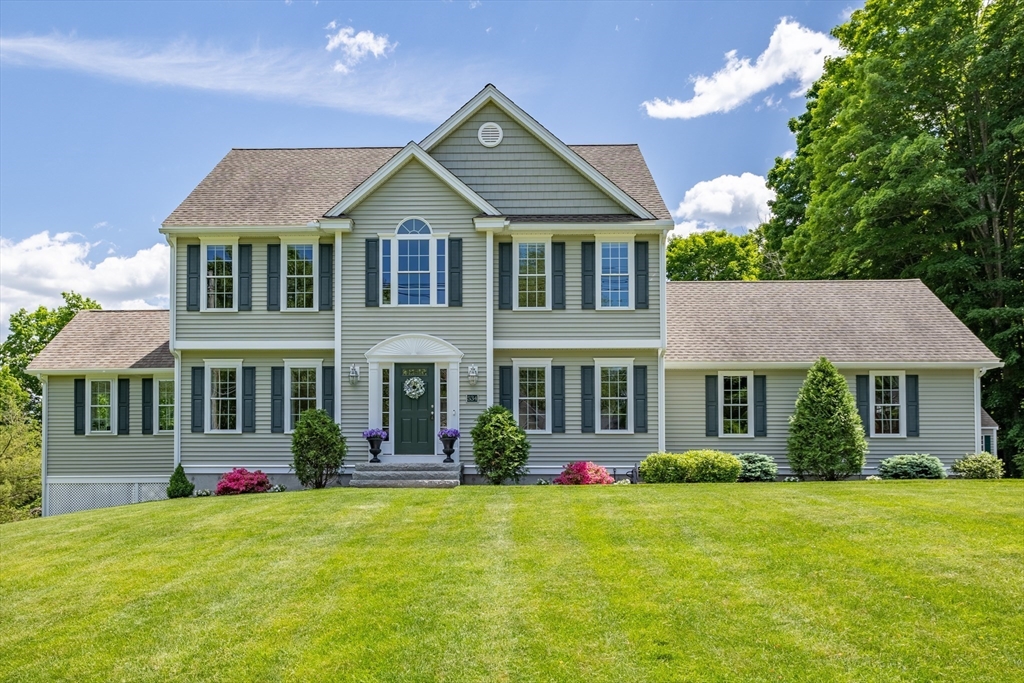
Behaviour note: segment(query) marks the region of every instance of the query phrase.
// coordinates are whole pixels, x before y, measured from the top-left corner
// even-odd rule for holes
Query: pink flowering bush
[[[258,493],[267,492],[271,487],[268,477],[262,471],[258,470],[251,472],[243,468],[237,468],[224,474],[218,482],[216,488],[216,495],[232,495],[248,493]]]
[[[562,473],[551,482],[554,484],[563,485],[614,484],[614,480],[608,473],[605,468],[589,461],[577,461],[565,465]]]

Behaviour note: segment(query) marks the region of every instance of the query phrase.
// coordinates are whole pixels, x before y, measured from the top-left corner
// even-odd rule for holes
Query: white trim
[[[981,452],[983,445],[981,418],[981,378],[985,371],[979,370],[974,373],[974,393],[975,415],[975,453]],[[995,443],[995,437],[992,442]]]
[[[177,237],[167,234],[166,239],[169,245],[170,258],[169,271],[169,289],[170,293],[169,304],[169,351],[173,354],[175,351],[174,341],[176,334],[177,287],[177,254],[176,247]]]
[[[291,395],[291,369],[315,369],[316,373],[315,402],[315,409],[322,409],[323,388],[322,383],[322,359],[315,359],[283,359],[284,367],[284,392],[285,408],[284,412],[285,428],[285,433],[290,434],[294,431],[294,427],[291,423],[291,403],[293,399]]]
[[[153,435],[166,434],[174,434],[177,427],[178,420],[177,399],[178,385],[173,376],[163,376],[154,374],[153,381],[154,385],[153,390]],[[160,403],[159,399],[161,382],[171,382],[174,388],[173,393],[175,400],[172,406],[174,410],[173,421],[174,427],[169,430],[160,430]]]
[[[447,370],[447,390],[448,396],[447,417],[448,429],[460,429],[458,408],[460,401],[459,397],[460,363],[456,361],[446,363],[435,363],[435,412],[434,436],[435,444],[435,455],[443,453],[443,445],[438,435],[440,428],[440,371],[443,369]],[[460,451],[459,444],[461,438],[455,442],[455,451],[452,457],[457,463],[460,458]]]
[[[718,372],[717,389],[718,419],[717,429],[719,438],[751,438],[755,436],[754,421],[754,372],[749,370],[729,370]],[[747,432],[740,434],[724,434],[724,383],[722,379],[727,376],[731,377],[744,376],[747,380]]]
[[[242,340],[220,341],[176,341],[175,348],[181,350],[195,350],[212,351],[229,350],[233,351],[260,350],[300,351],[305,350],[315,351],[324,350],[333,350],[335,346],[335,339],[314,339],[310,340]],[[150,370],[136,374],[145,374],[153,372]]]
[[[52,476],[46,477],[46,484],[79,483],[158,483],[167,484],[170,474],[164,475],[149,475],[106,475],[84,476]],[[222,470],[218,473],[222,473],[230,470],[230,466],[226,470]]]
[[[520,399],[519,390],[519,369],[524,368],[545,368],[545,430],[533,430],[520,426],[528,434],[552,434],[551,415],[551,376],[552,358],[512,358],[513,368],[513,411],[518,424],[519,418],[518,404]]]
[[[48,403],[48,377],[40,374],[39,378],[42,386],[41,423],[41,470],[42,484],[42,513],[44,516],[49,514],[48,506],[49,498],[47,472],[48,450],[48,430],[49,422],[47,413],[49,408]]]
[[[493,339],[493,349],[504,350],[542,350],[549,349],[553,350],[570,349],[605,350],[655,350],[663,347],[660,339],[615,339],[577,338],[574,339]]]
[[[889,370],[885,371],[869,371],[869,419],[870,425],[869,434],[870,438],[882,438],[889,439],[906,437],[906,391],[905,372],[901,370]],[[875,429],[875,376],[899,376],[898,388],[899,400],[899,434],[876,434]]]
[[[379,241],[378,267],[380,272],[378,297],[379,307],[426,308],[433,307],[448,308],[451,289],[447,277],[445,284],[445,303],[438,303],[437,298],[438,269],[437,264],[437,251],[438,241],[445,241],[445,275],[447,276],[450,254],[448,243],[449,232],[435,232],[429,221],[419,216],[411,215],[404,218],[398,223],[393,231],[378,233]],[[398,299],[399,255],[399,245],[401,241],[428,241],[429,291],[430,300],[428,304],[399,304]],[[425,223],[430,231],[426,234],[398,234],[398,229],[406,222],[414,219]],[[384,303],[384,244],[389,244],[390,252],[389,280],[391,289],[390,294],[390,303]]]
[[[88,375],[85,379],[85,436],[117,436],[118,386],[118,378],[116,372],[104,375]],[[110,429],[102,431],[92,431],[91,405],[92,395],[91,388],[93,383],[99,381],[110,382]]]
[[[485,293],[486,303],[485,307],[486,315],[486,352],[484,376],[485,408],[493,406],[493,369],[495,344],[494,335],[494,311],[495,307],[494,294],[494,232],[489,230],[486,234],[486,270]]]
[[[319,311],[320,294],[319,289],[319,236],[308,238],[289,236],[282,236],[280,242],[281,247],[280,252],[281,263],[280,268],[281,277],[280,308],[281,312],[301,312],[306,313]],[[288,246],[305,246],[312,245],[313,267],[313,305],[309,308],[291,308],[287,307],[288,277],[287,271],[288,255]]]
[[[954,362],[899,362],[841,361],[831,363],[838,368],[847,370],[873,368],[878,370],[897,369],[960,369],[964,370],[991,369],[1003,367],[1003,364]],[[793,362],[731,361],[680,361],[666,360],[666,366],[668,370],[689,369],[748,369],[752,364],[765,369],[808,369],[814,364],[815,360]]]
[[[238,236],[228,237],[220,235],[200,236],[200,290],[199,294],[200,302],[200,312],[216,312],[221,313],[238,311]],[[208,250],[210,246],[230,246],[232,251],[231,263],[232,267],[232,306],[228,308],[208,308],[207,304]]]
[[[658,390],[657,394],[658,406],[657,410],[658,424],[658,452],[666,452],[665,402],[665,374],[664,349],[659,349],[658,354]]]
[[[409,333],[391,337],[380,342],[363,354],[367,361],[382,363],[397,363],[460,362],[464,354],[456,347],[444,339],[431,335],[416,333]]]
[[[478,216],[473,219],[475,229],[482,232],[487,231],[487,232],[506,229],[509,225],[509,219],[503,216],[494,217],[490,216]]]
[[[409,142],[405,147],[365,180],[356,188],[325,214],[325,218],[340,217],[358,204],[413,159],[418,161],[445,183],[465,200],[483,213],[493,216],[498,216],[502,213],[494,207],[438,162],[414,142]]]
[[[180,351],[176,349],[173,353],[175,360],[174,370],[175,388],[175,424],[173,445],[174,457],[174,467],[176,468],[181,462],[181,421],[179,417],[181,414],[182,391],[181,376],[181,355]]]
[[[634,434],[634,375],[633,368],[634,358],[594,358],[595,372],[595,434]],[[627,420],[628,428],[624,430],[605,430],[601,428],[601,405],[602,395],[601,370],[605,367],[627,367]]]
[[[515,222],[515,215],[506,219],[506,229],[510,233],[542,231],[557,234],[588,234],[633,232],[637,234],[660,234],[664,235],[674,229],[674,222],[669,220],[653,220],[593,223],[585,222]],[[481,227],[485,225],[484,221],[493,219],[477,218],[477,229],[493,229]]]
[[[488,121],[480,125],[477,132],[477,138],[481,145],[488,148],[497,147],[502,142],[504,134],[503,129],[498,123],[492,121]],[[491,126],[497,129],[497,136],[496,140],[492,141],[485,140],[483,134],[484,128],[490,126]]]
[[[630,311],[635,310],[635,293],[636,289],[635,278],[635,239],[633,234],[625,235],[610,234],[606,235],[596,235],[595,254],[595,310]],[[602,306],[602,299],[602,244],[616,244],[619,243],[628,243],[627,263],[628,269],[627,275],[628,297],[628,306],[624,307],[618,306]]]
[[[335,338],[334,339],[334,413],[333,417],[336,423],[341,423],[342,361],[342,321],[341,317],[342,301],[342,279],[340,275],[340,266],[342,258],[342,231],[336,231],[334,235],[335,252],[334,259],[334,270],[332,274],[334,285],[334,297],[333,301]]]
[[[658,422],[658,444],[659,452],[666,452],[666,409],[665,405],[666,383],[667,326],[667,279],[665,275],[666,271],[666,233],[661,233],[658,240],[658,268],[660,323],[660,346],[658,354],[658,406],[657,410]]]
[[[528,114],[492,85],[490,83],[446,121],[421,141],[420,146],[424,151],[428,152],[482,107],[488,103],[493,103],[542,142],[566,162],[622,206],[642,218],[653,219],[654,216],[624,191],[609,180],[564,143],[542,126]]]
[[[552,240],[550,235],[530,235],[524,234],[513,238],[512,246],[513,252],[513,298],[512,302],[513,310],[540,311],[552,311],[551,300]],[[545,270],[545,305],[538,307],[519,306],[519,299],[520,263],[519,250],[520,244],[542,244],[544,248]]]
[[[241,434],[243,422],[241,398],[242,378],[242,359],[204,359],[205,370],[204,375],[204,434]],[[211,421],[211,401],[213,400],[211,387],[212,369],[236,369],[236,387],[235,391],[236,413],[236,428],[232,430],[213,429]]]

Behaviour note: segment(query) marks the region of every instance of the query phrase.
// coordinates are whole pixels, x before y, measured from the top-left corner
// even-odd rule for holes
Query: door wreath
[[[403,391],[408,398],[415,400],[419,398],[425,393],[426,385],[423,379],[418,377],[412,377],[407,379],[406,379],[403,385]]]

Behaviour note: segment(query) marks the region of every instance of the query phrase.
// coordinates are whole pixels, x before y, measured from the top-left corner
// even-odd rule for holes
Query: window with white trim
[[[207,365],[208,391],[208,397],[207,404],[209,432],[240,432],[239,414],[240,410],[240,392],[238,386],[241,374],[241,362],[226,362],[224,363],[211,363]]]
[[[113,434],[114,428],[114,381],[110,379],[89,379],[88,401],[88,434]]]
[[[448,368],[438,368],[438,428],[443,429],[448,427]]]
[[[391,427],[390,423],[391,403],[391,367],[383,367],[381,370],[382,379],[381,388],[381,395],[382,399],[381,406],[381,427],[388,435],[390,439]]]
[[[528,433],[550,433],[550,392],[551,359],[513,360],[514,384],[515,393],[514,402],[519,426]]]
[[[750,436],[754,433],[751,428],[751,424],[753,413],[753,372],[720,372],[718,383],[719,415],[719,435],[724,436]]]
[[[598,271],[598,309],[629,309],[633,307],[632,288],[630,283],[633,242],[631,238],[619,240],[599,241],[597,245]]]
[[[315,310],[317,289],[318,243],[298,243],[282,242],[284,263],[284,310]]]
[[[545,310],[549,308],[550,260],[550,238],[516,238],[513,242],[513,247],[516,258],[515,297],[515,309],[538,309]]]
[[[286,432],[291,433],[294,429],[304,411],[321,408],[321,392],[320,381],[322,361],[318,359],[308,359],[304,360],[285,360],[285,370],[287,405],[287,423]]]
[[[381,234],[381,305],[447,305],[447,235],[433,232],[429,224],[422,219],[413,217],[401,222],[393,235]]]
[[[633,366],[632,359],[595,359],[598,399],[598,432],[617,433],[630,433],[632,429],[632,412],[633,390],[632,384]]]
[[[234,310],[235,304],[234,296],[235,286],[235,279],[234,256],[236,250],[234,244],[204,244],[205,262],[206,287],[205,310]]]
[[[901,436],[905,435],[903,423],[904,383],[905,375],[901,372],[891,372],[889,373],[871,373],[870,377],[872,386],[871,397],[872,431],[871,436]]]
[[[156,411],[156,424],[158,433],[173,432],[175,416],[175,388],[173,379],[155,379],[157,398],[155,407]]]

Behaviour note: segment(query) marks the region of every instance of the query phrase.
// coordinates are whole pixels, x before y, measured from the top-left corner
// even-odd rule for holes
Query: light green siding
[[[750,370],[766,376],[767,437],[705,437],[705,375],[717,375],[717,370],[666,370],[666,448],[670,451],[711,448],[737,453],[758,452],[774,457],[783,475],[789,473],[786,444],[788,436],[788,420],[807,372],[799,370],[760,370],[754,365]],[[911,453],[929,453],[939,458],[948,467],[954,460],[975,449],[974,384],[972,370],[907,370],[908,374],[919,374],[920,436],[900,438],[870,438],[865,474],[875,473],[880,460],[893,455]],[[856,393],[856,374],[868,374],[869,368],[861,370],[843,370],[851,392]]]
[[[47,476],[91,476],[169,475],[173,469],[173,434],[142,435],[142,376],[130,377],[130,433],[126,435],[74,435],[74,376],[52,376],[47,380]]]
[[[494,280],[494,339],[499,340],[536,339],[558,340],[563,339],[632,339],[659,340],[661,332],[660,319],[661,300],[659,281],[662,272],[659,248],[659,235],[636,235],[636,241],[648,241],[649,245],[649,308],[637,310],[582,310],[582,241],[595,241],[595,235],[558,235],[551,239],[566,243],[566,310],[536,311],[499,309],[499,242],[512,242],[510,238],[495,239],[493,272]],[[513,252],[513,280],[517,269],[516,259]],[[599,273],[596,279],[599,288]]]
[[[629,213],[495,105],[488,103],[430,151],[431,155],[499,210],[507,215],[524,214],[616,214]],[[498,123],[504,131],[504,139],[497,147],[486,148],[477,140],[479,125],[490,121]]]
[[[178,238],[176,258],[176,339],[183,341],[234,341],[245,342],[275,340],[327,340],[329,344],[334,335],[334,311],[267,311],[267,243],[281,243],[278,238],[244,237],[239,238],[240,244],[252,244],[252,310],[233,312],[191,312],[186,310],[187,278],[187,244],[199,244],[197,239]],[[333,243],[333,235],[320,238]],[[201,296],[206,291],[201,283]]]
[[[658,439],[658,373],[657,352],[648,350],[532,350],[528,351],[503,351],[495,355],[495,368],[513,365],[513,358],[551,358],[553,366],[565,366],[566,433],[550,434],[529,434],[531,446],[529,465],[534,468],[543,467],[542,473],[547,473],[571,461],[588,460],[607,466],[629,467],[638,463],[648,454],[657,451]],[[581,367],[594,365],[595,358],[633,358],[634,366],[647,365],[648,401],[648,429],[646,433],[620,434],[582,433],[582,392]],[[495,380],[493,402],[500,404],[499,383]]]

